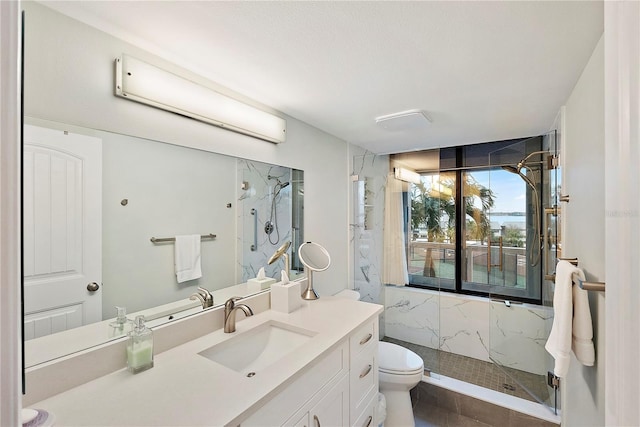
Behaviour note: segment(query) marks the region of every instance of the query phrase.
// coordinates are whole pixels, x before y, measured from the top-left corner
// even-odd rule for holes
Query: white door
[[[101,275],[102,147],[100,139],[66,132],[26,125],[24,130],[23,185],[23,204],[24,226],[23,242],[24,258],[24,287],[25,339],[36,338],[102,320]]]

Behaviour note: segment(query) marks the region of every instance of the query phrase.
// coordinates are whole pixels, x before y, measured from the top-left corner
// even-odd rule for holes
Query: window
[[[409,278],[411,284],[422,285],[455,289],[455,279],[456,253],[455,249],[456,235],[456,178],[455,173],[421,175],[421,183],[410,185],[410,230],[408,234],[410,238],[407,246]]]
[[[461,290],[485,293],[511,298],[538,300],[540,286],[527,286],[528,263],[526,234],[528,214],[527,199],[531,197],[526,184],[520,177],[501,168],[464,171],[463,205],[465,209],[464,234],[461,249],[462,270],[461,279]]]
[[[502,153],[499,165],[490,165],[489,154],[509,146],[513,141],[440,150],[441,165],[446,164],[450,170],[421,174],[420,183],[410,185],[404,202],[406,210],[406,238],[409,280],[411,286],[423,287],[531,302],[541,302],[541,262],[533,263],[531,246],[536,245],[535,235],[526,233],[540,217],[534,214],[536,205],[533,201],[541,187],[542,173],[535,173],[527,178],[535,183],[537,189],[533,190],[520,175],[501,166],[516,164],[523,154],[514,152],[512,159]],[[528,151],[539,149],[539,139],[535,138],[526,145]]]

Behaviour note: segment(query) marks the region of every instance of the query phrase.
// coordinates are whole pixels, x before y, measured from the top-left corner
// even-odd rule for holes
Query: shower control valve
[[[269,235],[273,232],[274,228],[274,226],[273,222],[269,221],[266,221],[264,228],[265,233]]]

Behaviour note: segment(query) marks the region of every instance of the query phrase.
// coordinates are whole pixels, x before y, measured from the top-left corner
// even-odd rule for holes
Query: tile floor
[[[495,364],[456,354],[437,350],[391,338],[385,336],[384,341],[395,343],[412,350],[424,360],[425,368],[429,371],[511,395],[532,401],[537,401],[521,386],[525,387],[548,404],[552,400],[546,381],[546,377],[525,372],[510,368],[498,368]],[[516,377],[518,383],[508,376]]]
[[[416,427],[539,427],[559,427],[558,425],[505,408],[426,383],[420,383],[411,393]]]

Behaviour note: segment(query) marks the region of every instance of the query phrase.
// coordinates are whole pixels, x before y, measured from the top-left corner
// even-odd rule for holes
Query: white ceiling
[[[547,132],[558,110],[567,100],[603,31],[603,2],[595,1],[454,2],[450,1],[414,2],[325,1],[319,2],[107,1],[46,2],[47,6],[102,29],[247,96],[345,140],[381,154],[522,137]],[[424,109],[433,121],[430,127],[413,131],[389,131],[375,124],[375,117],[409,109]]]

